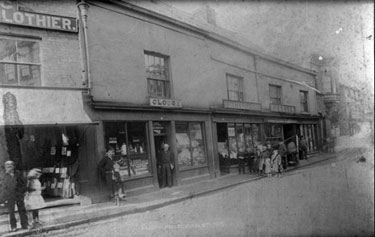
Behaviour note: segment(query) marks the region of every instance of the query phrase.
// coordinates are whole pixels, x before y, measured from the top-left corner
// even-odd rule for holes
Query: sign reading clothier
[[[173,100],[169,99],[151,98],[150,99],[150,106],[160,107],[171,108],[181,108],[182,106],[182,105],[181,101]]]
[[[40,13],[31,12],[23,11],[19,11],[16,4],[8,3],[4,1],[0,1],[0,22],[2,23],[9,24],[26,26],[39,28],[55,30],[63,31],[76,32],[78,31],[78,24],[76,18],[62,16],[58,16]]]

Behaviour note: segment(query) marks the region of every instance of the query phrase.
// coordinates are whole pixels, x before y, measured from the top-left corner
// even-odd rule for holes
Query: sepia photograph
[[[128,0],[0,0],[0,236],[83,237],[145,237],[207,237],[257,237],[280,236],[291,237],[374,236],[374,1],[364,0],[319,1],[315,0]]]

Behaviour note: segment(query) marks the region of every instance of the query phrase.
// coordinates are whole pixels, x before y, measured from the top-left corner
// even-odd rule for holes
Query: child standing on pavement
[[[34,227],[38,224],[42,224],[41,223],[39,219],[39,209],[46,207],[46,206],[45,202],[41,194],[42,190],[46,187],[42,187],[41,183],[40,183],[39,179],[41,175],[41,170],[39,169],[34,169],[30,170],[27,177],[28,179],[27,187],[28,193],[26,194],[25,201],[25,205],[27,210],[32,211],[32,215],[33,219],[32,227]]]
[[[282,172],[281,157],[278,153],[278,150],[273,150],[273,153],[271,157],[271,164],[272,172],[273,174],[277,174],[278,177],[280,177]]]
[[[271,177],[271,159],[270,157],[271,155],[268,149],[267,148],[266,146],[265,148],[265,152],[262,153],[262,154],[264,158],[264,170],[265,168],[264,173],[268,176],[266,177]]]

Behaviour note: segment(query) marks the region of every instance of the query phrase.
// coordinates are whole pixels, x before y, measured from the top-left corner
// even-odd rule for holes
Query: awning
[[[1,103],[0,106],[0,126],[5,125],[39,125],[72,124],[92,124],[93,122],[86,113],[83,106],[82,90],[66,89],[22,88],[0,88]]]

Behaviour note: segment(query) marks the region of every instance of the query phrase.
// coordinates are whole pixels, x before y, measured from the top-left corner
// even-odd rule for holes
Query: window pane
[[[12,64],[0,63],[0,83],[3,84],[14,85],[18,85],[18,80],[16,64]]]
[[[199,123],[190,123],[189,126],[190,131],[191,147],[193,161],[192,159],[192,165],[202,165],[206,163],[206,158],[204,142],[202,132],[201,124]]]
[[[147,143],[146,128],[146,124],[141,122],[131,122],[127,124],[128,140],[127,146],[129,167],[130,169],[130,176],[141,175],[151,173],[147,151]]]
[[[236,133],[238,149],[238,152],[245,152],[245,140],[243,124],[236,124]]]
[[[36,65],[19,65],[19,71],[20,85],[35,86],[39,86],[40,84],[40,66]]]
[[[152,55],[145,54],[145,60],[147,77],[150,78],[161,80],[170,80],[168,79],[167,70],[167,66],[165,62],[165,59],[161,57],[159,57]]]
[[[37,42],[27,41],[19,41],[17,42],[18,50],[18,57],[17,61],[20,62],[34,63],[38,63],[40,62],[39,57],[39,45]]]
[[[229,157],[232,159],[236,159],[237,157],[237,143],[236,139],[235,130],[234,124],[228,124],[228,139],[229,153],[230,151]]]
[[[231,91],[229,91],[229,100],[233,100],[238,101],[239,100],[237,92]]]
[[[10,61],[15,62],[16,60],[16,49],[15,40],[5,39],[0,39],[0,60],[3,61]]]
[[[190,149],[190,139],[188,131],[188,123],[176,123],[176,135],[177,145],[178,161],[179,165],[184,166],[191,166],[192,164],[191,154]]]

